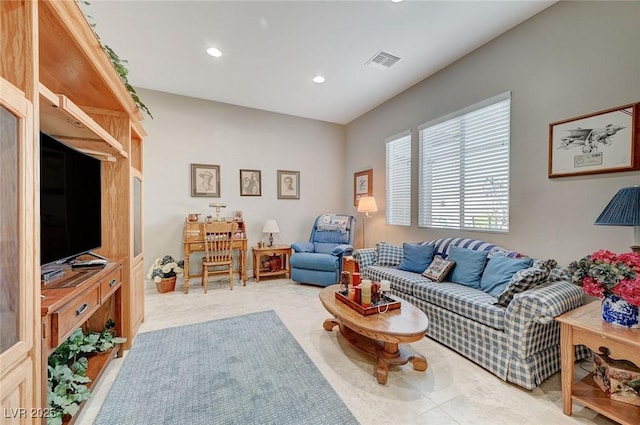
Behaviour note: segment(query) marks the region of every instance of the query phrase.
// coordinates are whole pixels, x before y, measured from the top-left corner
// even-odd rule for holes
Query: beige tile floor
[[[559,373],[549,378],[537,389],[528,391],[504,382],[485,370],[438,343],[426,338],[412,345],[415,350],[426,356],[430,368],[425,372],[414,371],[410,364],[390,370],[387,386],[378,385],[374,376],[372,360],[353,348],[334,332],[323,331],[322,323],[329,316],[318,300],[319,287],[297,284],[285,279],[248,282],[246,287],[236,284],[232,292],[224,282],[210,282],[208,294],[204,294],[201,285],[192,281],[190,293],[186,295],[179,291],[159,295],[154,287],[147,287],[145,305],[146,313],[141,332],[267,310],[275,311],[312,360],[362,424],[422,424],[439,425],[468,424],[479,425],[595,424],[602,425],[615,423],[587,408],[574,404],[572,417],[564,416],[562,409]],[[124,360],[116,358],[106,371],[92,396],[76,423],[83,425],[92,424],[108,391]],[[577,365],[576,370],[585,375],[591,364],[584,363]]]

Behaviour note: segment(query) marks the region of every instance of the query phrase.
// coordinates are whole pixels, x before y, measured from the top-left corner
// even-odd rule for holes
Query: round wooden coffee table
[[[340,289],[340,285],[325,287],[320,293],[319,298],[326,310],[336,318],[324,320],[323,326],[325,330],[330,331],[338,325],[342,335],[354,346],[377,360],[377,365],[374,371],[379,384],[386,384],[390,366],[401,365],[411,362],[415,371],[425,371],[428,366],[426,358],[415,352],[408,346],[401,346],[400,343],[408,343],[418,341],[423,338],[428,327],[428,320],[424,312],[411,304],[397,297],[392,297],[401,302],[401,309],[365,316],[335,298],[335,292]]]

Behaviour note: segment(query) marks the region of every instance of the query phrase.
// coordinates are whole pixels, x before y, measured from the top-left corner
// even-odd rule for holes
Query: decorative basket
[[[156,282],[156,286],[159,293],[164,293],[171,292],[175,290],[176,278],[177,280],[176,275],[172,277],[166,278],[162,278],[160,282]]]

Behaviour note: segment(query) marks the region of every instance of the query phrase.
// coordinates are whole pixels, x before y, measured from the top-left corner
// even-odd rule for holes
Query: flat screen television
[[[67,146],[49,135],[40,133],[40,155],[41,163],[40,188],[41,266],[53,263],[61,264],[101,246],[101,164],[99,160]]]

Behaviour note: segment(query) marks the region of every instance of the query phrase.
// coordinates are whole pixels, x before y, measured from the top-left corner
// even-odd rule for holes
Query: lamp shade
[[[357,210],[359,212],[366,212],[364,213],[373,212],[377,212],[378,210],[376,202],[374,197],[372,196],[364,196],[359,199]]]
[[[633,186],[620,189],[597,218],[595,222],[596,225],[634,226],[640,226],[640,186]]]
[[[267,233],[279,233],[279,228],[277,223],[275,219],[270,219],[265,222],[262,232]]]

